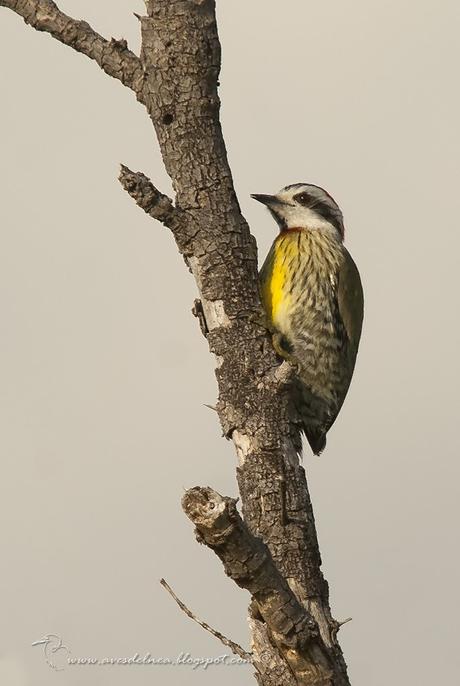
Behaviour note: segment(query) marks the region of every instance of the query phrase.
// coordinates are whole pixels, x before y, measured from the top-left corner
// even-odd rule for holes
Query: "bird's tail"
[[[320,455],[326,446],[326,434],[330,424],[329,404],[323,399],[315,395],[299,380],[294,390],[293,398],[297,422],[301,430],[305,435],[312,450],[315,455]]]
[[[325,448],[326,444],[326,434],[319,429],[315,429],[309,428],[304,425],[303,430],[305,434],[309,444],[314,454],[318,456],[322,453]]]

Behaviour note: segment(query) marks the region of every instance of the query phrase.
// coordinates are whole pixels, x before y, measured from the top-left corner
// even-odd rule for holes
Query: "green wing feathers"
[[[339,312],[347,334],[348,342],[349,362],[351,366],[351,373],[354,367],[360,339],[363,319],[364,305],[363,291],[360,276],[357,268],[351,256],[345,248],[344,251],[344,260],[338,274],[338,302]]]

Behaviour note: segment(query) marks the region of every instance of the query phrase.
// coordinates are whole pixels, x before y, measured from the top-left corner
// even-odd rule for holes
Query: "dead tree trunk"
[[[252,659],[259,684],[266,686],[322,685],[343,686],[349,683],[345,664],[337,639],[338,624],[330,614],[327,583],[323,577],[314,519],[304,471],[298,460],[299,437],[290,419],[289,398],[290,365],[278,361],[265,328],[259,299],[256,245],[241,211],[235,194],[219,118],[218,80],[221,54],[215,15],[215,0],[146,0],[146,16],[140,17],[142,48],[139,58],[127,49],[126,40],[104,39],[87,24],[64,15],[52,0],[0,0],[0,5],[12,9],[37,30],[44,31],[96,61],[105,72],[131,89],[146,109],[154,126],[167,171],[173,182],[175,202],[159,192],[143,174],[121,167],[120,182],[143,210],[169,228],[195,279],[201,297],[194,308],[215,359],[219,394],[217,410],[225,436],[234,442],[238,458],[237,474],[244,519],[237,512],[234,501],[206,488],[193,488],[183,497],[183,508],[196,527],[197,535],[223,561],[226,573],[251,594]]]

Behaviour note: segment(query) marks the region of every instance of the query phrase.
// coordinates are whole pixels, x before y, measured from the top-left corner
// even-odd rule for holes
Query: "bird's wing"
[[[350,254],[344,248],[344,259],[338,273],[337,297],[339,313],[347,336],[346,357],[347,368],[343,368],[344,374],[338,396],[337,406],[323,426],[322,431],[324,437],[336,419],[347,394],[353,373],[360,340],[363,319],[364,301],[362,285],[358,270]],[[324,448],[325,440],[319,450]]]
[[[354,366],[358,349],[362,326],[364,305],[363,291],[360,276],[357,268],[351,256],[345,248],[344,253],[344,260],[338,274],[338,289],[337,293],[339,312],[348,337],[348,357],[351,368],[350,371],[352,373]]]

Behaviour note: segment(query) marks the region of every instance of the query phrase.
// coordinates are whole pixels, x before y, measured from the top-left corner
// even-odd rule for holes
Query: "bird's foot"
[[[300,371],[300,367],[297,360],[292,356],[293,348],[291,344],[288,339],[284,335],[279,332],[274,332],[272,335],[272,344],[278,356],[285,360],[289,362],[294,369],[297,375]]]

